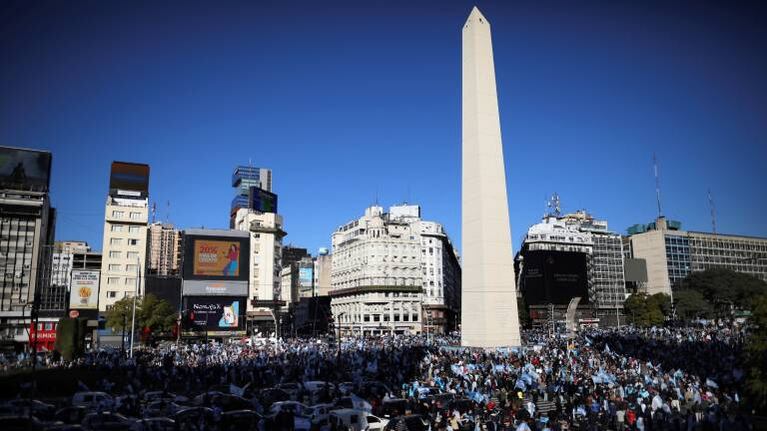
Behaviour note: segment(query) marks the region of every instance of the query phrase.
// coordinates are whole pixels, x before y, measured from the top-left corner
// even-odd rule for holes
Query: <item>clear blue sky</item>
[[[314,250],[329,245],[332,230],[360,214],[377,197],[384,206],[405,201],[421,203],[424,217],[444,223],[455,242],[460,245],[460,31],[473,3],[468,1],[304,2],[117,2],[5,1],[0,8],[0,144],[53,151],[52,199],[59,212],[57,239],[83,239],[100,249],[109,170],[112,159],[151,164],[150,196],[163,220],[170,200],[170,221],[181,227],[226,227],[232,191],[229,177],[238,163],[272,168],[288,242]],[[622,233],[631,224],[651,221],[656,214],[652,153],[658,153],[664,212],[691,230],[710,230],[707,188],[714,195],[720,232],[767,236],[767,78],[767,13],[760,3],[533,1],[479,1],[479,6],[492,25],[514,245],[517,249],[525,230],[542,216],[546,196],[558,191],[566,211],[584,207]]]

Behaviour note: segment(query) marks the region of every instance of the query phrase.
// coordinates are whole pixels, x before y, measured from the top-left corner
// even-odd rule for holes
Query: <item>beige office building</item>
[[[148,230],[148,264],[147,269],[149,274],[162,277],[175,276],[179,275],[181,256],[181,234],[179,230],[174,228],[172,224],[157,222],[149,225]]]

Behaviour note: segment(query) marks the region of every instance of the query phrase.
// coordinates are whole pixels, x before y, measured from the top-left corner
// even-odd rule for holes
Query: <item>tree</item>
[[[624,310],[632,323],[639,326],[654,326],[662,324],[666,318],[662,309],[666,308],[670,309],[670,305],[668,305],[668,296],[661,294],[657,294],[650,296],[644,293],[638,293],[628,297],[624,303]]]
[[[677,316],[683,320],[690,320],[698,318],[707,318],[711,317],[713,310],[712,306],[706,300],[702,293],[696,290],[684,289],[675,292],[674,300]]]
[[[175,324],[177,317],[177,313],[167,301],[157,298],[154,294],[149,294],[142,298],[137,298],[136,303],[136,328],[147,328],[151,331],[156,331],[165,332],[170,331]],[[133,298],[123,298],[115,303],[112,309],[107,312],[107,316],[106,326],[117,332],[125,330],[130,330],[133,314]]]
[[[755,409],[763,414],[767,411],[767,295],[758,297],[754,300],[750,320],[753,327],[746,345],[746,390],[750,401],[753,405]]]
[[[748,308],[759,295],[767,295],[767,283],[750,275],[733,271],[728,269],[714,268],[703,271],[690,273],[680,284],[680,288],[698,291],[712,306],[719,307],[733,305],[738,308]]]

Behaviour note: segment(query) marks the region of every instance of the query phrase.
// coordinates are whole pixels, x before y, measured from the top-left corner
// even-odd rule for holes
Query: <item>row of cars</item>
[[[367,396],[390,393],[385,384],[378,382],[367,382],[357,385],[347,382],[336,385],[328,382],[310,381],[299,383],[284,383],[271,388],[253,390],[234,386],[220,386],[192,397],[160,391],[145,392],[140,397],[133,395],[113,396],[104,392],[78,392],[67,402],[58,403],[61,407],[39,400],[16,399],[0,405],[0,430],[129,430],[138,431],[149,430],[172,431],[197,430],[268,430],[291,429],[298,431],[309,431],[329,428],[372,431],[394,429],[399,422],[408,421],[411,425],[407,429],[420,430],[420,425],[429,423],[416,417],[401,418],[405,411],[395,400],[384,406],[385,417],[374,416],[370,404],[356,392]]]

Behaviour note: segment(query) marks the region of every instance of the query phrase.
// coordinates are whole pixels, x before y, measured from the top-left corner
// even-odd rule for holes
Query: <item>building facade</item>
[[[148,225],[147,252],[147,276],[169,277],[178,276],[180,271],[181,253],[181,232],[172,225],[167,223],[155,222]]]
[[[263,316],[265,313],[256,313],[257,309],[251,304],[250,300],[258,300],[269,301],[278,299],[281,283],[282,239],[286,234],[282,229],[282,217],[273,213],[262,213],[252,210],[243,208],[236,211],[234,229],[250,232],[250,271],[248,312],[250,316]]]
[[[332,234],[331,307],[335,322],[344,334],[358,334],[419,333],[425,330],[424,310],[429,308],[437,319],[437,311],[451,310],[453,314],[457,313],[460,285],[455,283],[456,267],[445,270],[445,266],[457,265],[457,258],[444,260],[443,251],[454,252],[440,224],[420,220],[420,207],[414,205],[392,206],[387,214],[380,205],[366,208],[364,216],[343,225]],[[446,330],[442,325],[440,331]]]
[[[715,268],[722,268],[744,273],[767,281],[767,238],[703,232],[683,231],[680,222],[660,217],[651,223],[635,225],[629,228],[629,237],[630,251],[633,258],[646,260],[647,269],[647,281],[644,291],[649,294],[662,293],[672,295],[674,287],[692,272]]]
[[[253,167],[251,166],[237,166],[232,175],[232,186],[235,190],[235,195],[231,203],[230,210],[230,220],[233,227],[236,212],[240,209],[250,208],[250,199],[251,187],[255,187],[270,192],[272,191],[272,173],[271,169]]]
[[[149,165],[113,161],[110,179],[110,191],[106,201],[104,222],[102,263],[100,280],[101,284],[99,295],[99,312],[109,311],[116,301],[137,294],[143,296],[147,247],[148,213],[148,189]]]
[[[49,296],[51,260],[55,227],[55,211],[51,206],[49,194],[51,157],[50,152],[0,147],[0,342],[28,346],[33,312],[42,309],[33,306]]]

